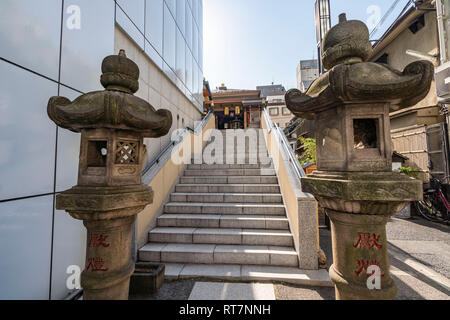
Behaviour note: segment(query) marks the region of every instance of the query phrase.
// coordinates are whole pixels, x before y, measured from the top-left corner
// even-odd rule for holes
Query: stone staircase
[[[298,259],[277,178],[272,162],[267,163],[247,164],[253,155],[249,152],[248,147],[240,150],[235,146],[235,155],[245,152],[246,164],[214,164],[188,165],[164,209],[164,213],[157,219],[157,227],[149,232],[149,243],[139,250],[139,260],[147,262],[161,262],[166,264],[166,278],[203,278],[253,280],[271,280],[275,278],[285,281],[295,278],[292,282],[301,283],[316,276],[306,275],[298,270]],[[269,159],[265,144],[259,144],[258,155],[263,154]],[[321,275],[314,285],[325,285]]]

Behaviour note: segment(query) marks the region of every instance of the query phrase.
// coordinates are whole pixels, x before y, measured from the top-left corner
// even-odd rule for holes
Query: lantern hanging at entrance
[[[240,108],[241,107],[237,106],[235,108],[235,113],[238,117],[240,114]]]
[[[224,110],[225,117],[226,116],[228,116],[230,112],[229,107],[225,107]]]

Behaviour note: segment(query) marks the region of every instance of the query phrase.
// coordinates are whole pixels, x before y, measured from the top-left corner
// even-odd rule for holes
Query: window
[[[415,34],[422,29],[425,25],[425,17],[426,16],[422,15],[414,22],[409,26],[409,30],[414,34]]]
[[[386,53],[385,53],[379,57],[375,62],[379,63],[388,64],[388,56],[390,56]]]
[[[283,107],[282,110],[283,115],[289,115],[292,113],[290,111],[287,107]]]
[[[269,114],[272,116],[277,116],[279,115],[279,111],[278,108],[270,108],[269,110]]]

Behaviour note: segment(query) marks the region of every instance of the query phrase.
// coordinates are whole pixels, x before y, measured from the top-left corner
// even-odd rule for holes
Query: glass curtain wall
[[[84,92],[102,89],[99,81],[101,61],[104,57],[114,52],[114,18],[115,4],[113,0],[2,0],[0,4],[0,43],[0,134],[0,224],[0,299],[62,299],[70,292],[73,284],[65,283],[75,268],[84,269],[86,234],[82,222],[72,218],[65,212],[54,209],[55,194],[76,185],[80,135],[57,127],[47,116],[47,104],[50,97],[59,95],[74,99]]]
[[[116,22],[152,60],[201,112],[203,111],[203,17],[203,0],[116,0]]]
[[[202,0],[2,0],[0,4],[0,43],[0,151],[0,245],[0,299],[63,299],[72,289],[74,283],[66,283],[76,267],[84,269],[86,233],[81,221],[71,218],[67,213],[56,210],[54,204],[55,194],[76,185],[80,142],[80,135],[57,127],[47,116],[47,104],[50,97],[60,95],[72,100],[86,92],[103,89],[99,81],[101,63],[104,57],[114,53],[114,41],[115,23],[119,24],[127,33],[189,99],[202,111],[203,66],[202,11]]]

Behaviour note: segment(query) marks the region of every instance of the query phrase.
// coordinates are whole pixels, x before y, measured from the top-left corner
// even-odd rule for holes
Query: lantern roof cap
[[[428,61],[416,61],[410,64],[401,72],[385,64],[370,62],[366,62],[372,51],[369,39],[369,31],[363,22],[355,20],[348,21],[345,14],[340,14],[339,19],[339,24],[332,28],[326,35],[323,41],[323,64],[329,70],[313,82],[304,94],[295,88],[290,90],[285,94],[286,105],[293,114],[301,118],[314,119],[314,114],[342,104],[355,103],[390,103],[392,112],[416,104],[427,96],[434,76],[434,65]]]
[[[347,20],[346,14],[342,13],[339,17],[339,23],[327,32],[322,43],[322,56],[323,64],[326,69],[330,69],[338,64],[349,63],[354,63],[366,61],[370,56],[372,52],[372,46],[369,40],[369,31],[367,27],[363,22],[356,20]]]
[[[80,96],[72,102],[64,97],[53,97],[49,99],[47,110],[49,117],[59,126],[77,132],[85,129],[106,128],[139,132],[146,137],[158,137],[166,135],[170,130],[172,123],[172,113],[167,110],[160,110],[156,111],[154,107],[146,101],[133,95],[139,89],[139,68],[134,62],[126,57],[125,51],[121,50],[118,55],[107,56],[103,61],[101,83],[106,90],[87,93]]]
[[[102,63],[102,70],[101,83],[106,90],[111,90],[129,93],[136,93],[139,88],[139,69],[136,63],[126,57],[125,50],[121,49],[118,55],[112,55],[105,58]]]

